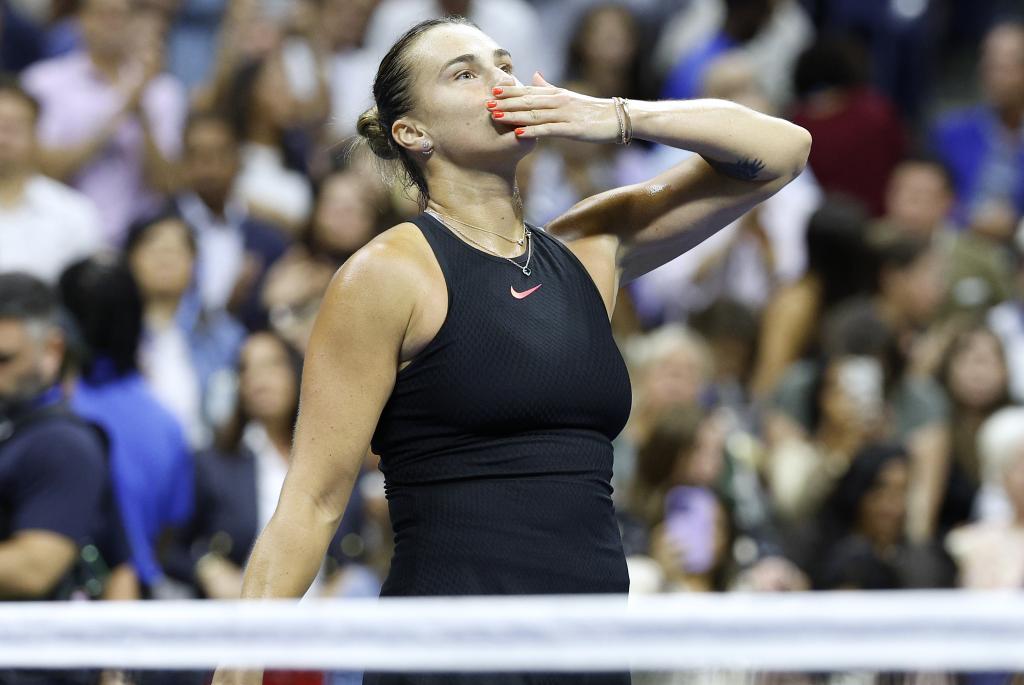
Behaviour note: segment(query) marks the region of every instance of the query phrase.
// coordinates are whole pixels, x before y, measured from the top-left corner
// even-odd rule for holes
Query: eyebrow
[[[464,62],[471,63],[478,61],[475,55],[471,53],[466,53],[450,60],[444,64],[439,73],[445,72],[450,67],[455,64]],[[494,50],[493,57],[496,59],[504,57],[511,59],[511,55],[508,50],[501,48]]]

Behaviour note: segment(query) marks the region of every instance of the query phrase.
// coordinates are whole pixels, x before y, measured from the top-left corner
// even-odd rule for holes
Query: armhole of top
[[[533,229],[538,229],[542,232],[553,242],[557,244],[559,248],[569,255],[570,259],[574,261],[582,272],[586,280],[589,284],[599,303],[605,319],[610,323],[611,317],[608,312],[603,296],[596,282],[584,263],[580,259],[565,243],[542,228],[531,224],[527,224]]]
[[[408,372],[418,365],[423,358],[431,354],[440,343],[440,339],[448,327],[452,317],[453,299],[453,287],[444,263],[438,253],[438,249],[431,239],[430,230],[424,224],[422,217],[417,217],[409,221],[417,226],[431,250],[432,255],[441,273],[445,285],[447,301],[446,313],[442,323],[433,337],[409,362],[406,366],[396,371],[396,382]]]

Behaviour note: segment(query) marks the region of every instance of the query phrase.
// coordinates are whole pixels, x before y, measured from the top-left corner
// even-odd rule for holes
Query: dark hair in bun
[[[424,175],[407,150],[395,142],[391,134],[391,128],[395,121],[409,112],[413,108],[412,81],[412,66],[406,56],[413,43],[422,35],[433,28],[446,25],[475,25],[461,16],[449,16],[441,19],[426,20],[415,25],[397,40],[381,61],[374,83],[373,92],[376,105],[365,112],[358,119],[357,130],[377,157],[384,160],[400,160],[405,175],[406,186],[418,188],[421,204],[425,203],[428,196],[428,189]]]

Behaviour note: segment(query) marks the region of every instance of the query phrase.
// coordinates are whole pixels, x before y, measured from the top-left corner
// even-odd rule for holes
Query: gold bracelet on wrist
[[[612,101],[619,127],[619,142],[621,145],[626,136],[624,118],[621,109],[620,98],[613,96]]]
[[[628,101],[624,98],[619,98],[622,107],[625,124],[624,130],[625,129],[622,141],[623,145],[629,145],[633,137],[633,133]]]

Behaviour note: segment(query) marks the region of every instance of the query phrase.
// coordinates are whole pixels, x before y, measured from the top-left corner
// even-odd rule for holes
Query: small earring
[[[430,141],[424,140],[421,144],[422,153],[427,155],[431,154],[433,150]]]

